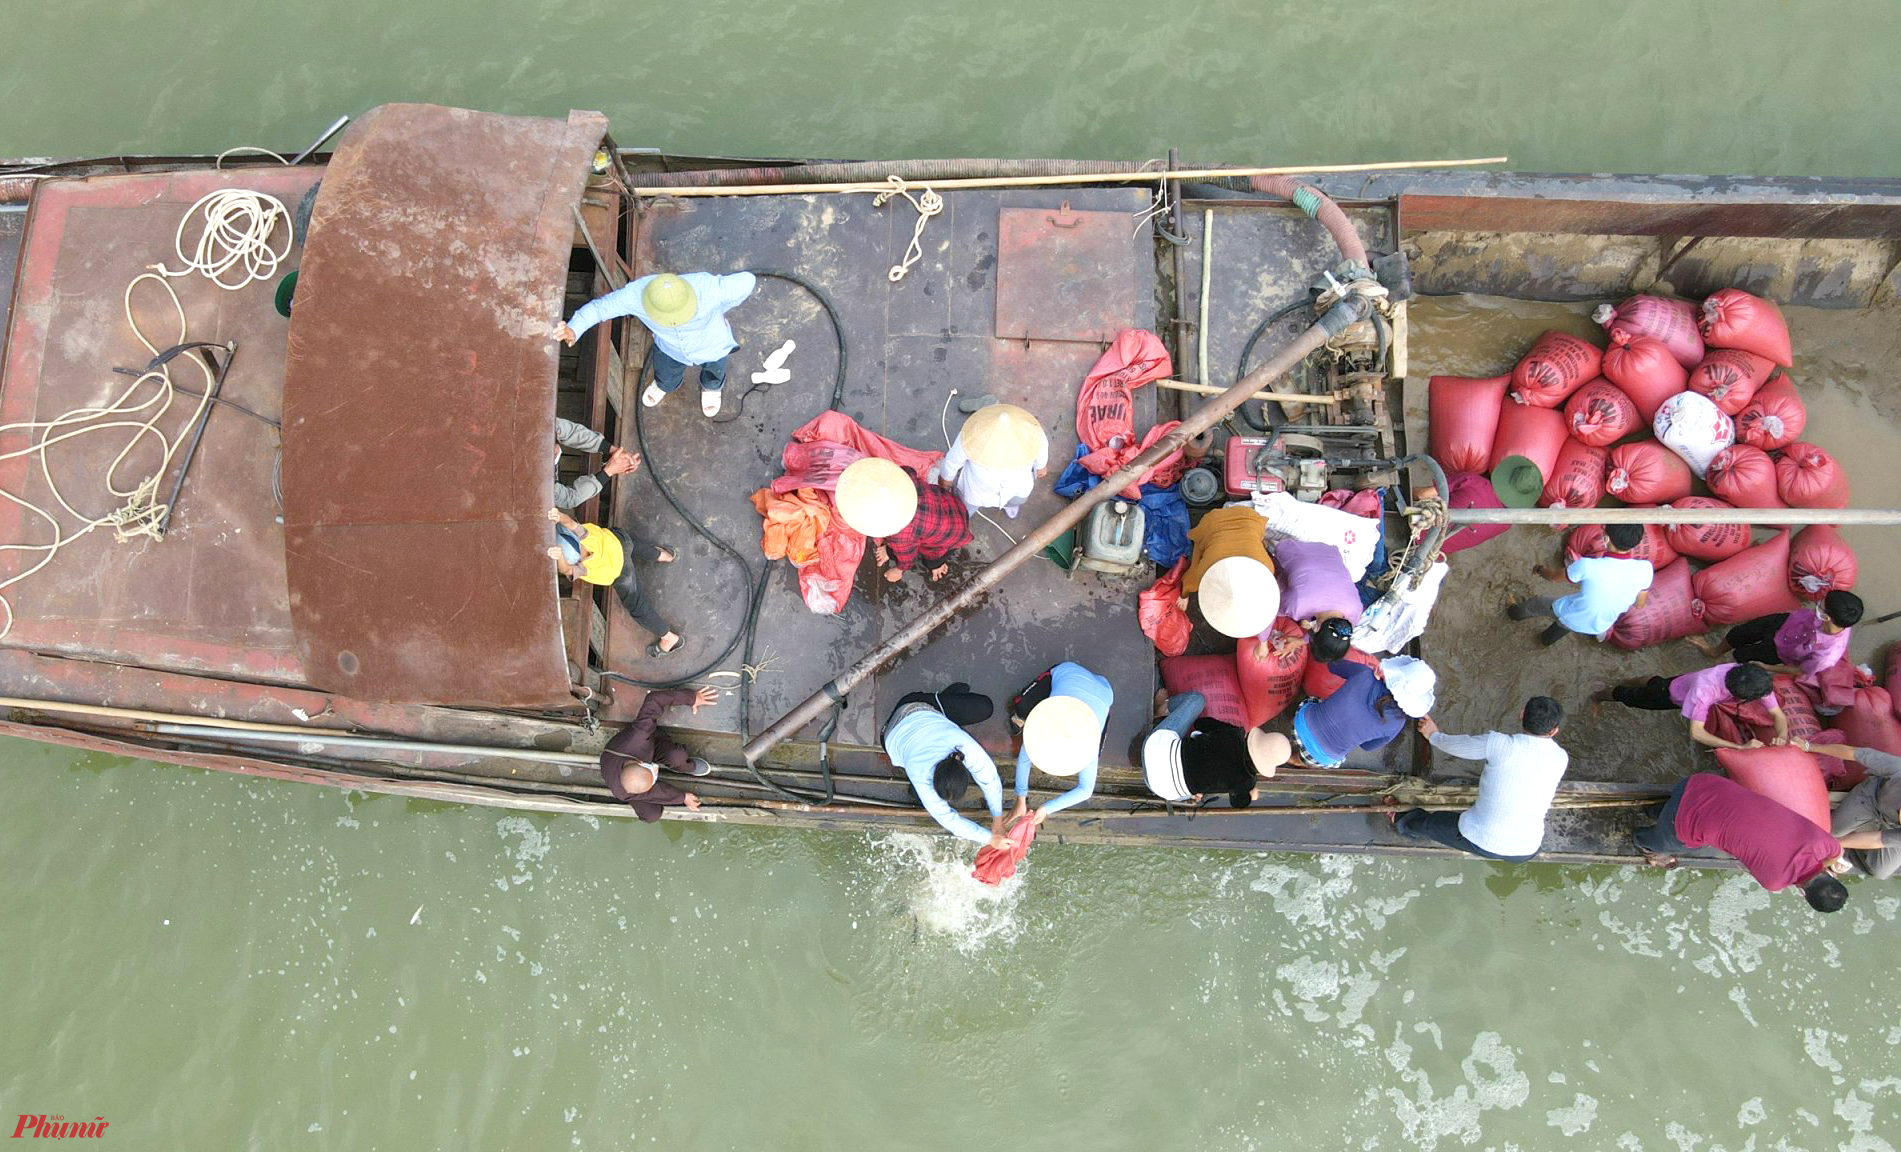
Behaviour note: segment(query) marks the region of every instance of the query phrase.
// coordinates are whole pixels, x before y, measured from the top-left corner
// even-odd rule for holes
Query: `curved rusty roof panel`
[[[340,143],[325,173],[306,238],[285,367],[282,478],[288,587],[296,644],[311,685],[359,698],[517,708],[557,707],[571,702],[553,566],[547,558],[558,346],[548,335],[561,310],[577,205],[607,124],[599,113],[577,112],[562,120],[510,117],[423,105],[384,105],[360,119]]]

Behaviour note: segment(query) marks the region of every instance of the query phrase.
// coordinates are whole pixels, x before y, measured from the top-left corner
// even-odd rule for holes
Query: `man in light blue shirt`
[[[1606,530],[1610,553],[1602,557],[1580,557],[1567,568],[1565,576],[1580,587],[1576,593],[1560,598],[1537,596],[1508,606],[1507,615],[1515,621],[1544,616],[1556,621],[1540,635],[1540,643],[1549,647],[1573,631],[1601,639],[1625,612],[1642,608],[1654,578],[1654,570],[1649,560],[1631,555],[1643,541],[1644,527],[1633,524],[1616,524]],[[1538,573],[1549,578],[1551,574],[1541,568]]]
[[[969,691],[969,685],[960,682],[936,693],[913,692],[901,698],[888,719],[882,741],[889,761],[903,770],[924,808],[943,828],[960,838],[997,849],[1008,846],[1004,833],[1001,782],[997,768],[986,750],[960,726],[980,723],[991,715],[995,707],[988,697]],[[974,782],[981,791],[992,818],[989,833],[954,808]]]
[[[584,332],[602,321],[632,315],[643,321],[653,335],[654,382],[643,392],[642,404],[650,408],[682,385],[687,365],[698,365],[704,415],[717,415],[730,352],[738,346],[725,314],[749,297],[756,285],[756,277],[748,271],[725,276],[695,272],[683,276],[664,273],[642,277],[579,308],[569,322],[555,327],[555,336],[571,347]]]
[[[1022,732],[1022,742],[1016,764],[1015,790],[1018,798],[1012,820],[1027,813],[1031,765],[1051,775],[1077,778],[1077,785],[1039,806],[1032,818],[1040,825],[1048,816],[1086,801],[1093,793],[1099,770],[1099,754],[1113,700],[1111,682],[1078,664],[1066,661],[1051,667],[1012,701],[1011,720]]]

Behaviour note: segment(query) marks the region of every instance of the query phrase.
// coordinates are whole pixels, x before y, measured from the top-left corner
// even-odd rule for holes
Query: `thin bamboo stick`
[[[1287,393],[1262,391],[1253,393],[1253,399],[1289,403],[1299,403],[1337,405],[1342,402],[1338,396],[1321,394]],[[1198,384],[1175,380],[1161,380],[1155,382],[1157,387],[1206,395],[1219,395],[1227,390],[1216,386]]]
[[[1268,175],[1310,175],[1473,167],[1508,163],[1508,157],[1495,157],[1423,161],[1396,161],[1340,165],[1133,171],[1114,173],[1013,177],[976,177],[916,181],[941,192],[948,189],[1057,186],[1106,183],[1157,182],[1172,180],[1199,180]],[[642,186],[632,189],[636,196],[704,197],[877,192],[889,191],[890,185],[880,182],[777,184],[690,187]]]

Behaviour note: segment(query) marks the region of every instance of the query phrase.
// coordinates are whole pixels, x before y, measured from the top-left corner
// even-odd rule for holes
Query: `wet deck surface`
[[[271,487],[277,434],[264,424],[226,408],[212,412],[166,539],[118,544],[107,527],[64,547],[49,566],[8,591],[17,619],[5,644],[159,668],[185,669],[288,682],[301,680],[288,619],[282,535]],[[274,194],[291,208],[321,172],[307,168],[110,177],[84,182],[49,182],[38,189],[17,315],[12,316],[0,422],[51,419],[78,406],[107,403],[132,381],[113,367],[143,368],[150,356],[127,324],[120,301],[128,282],[156,262],[178,266],[173,240],[182,215],[203,193],[232,184]],[[287,323],[272,307],[275,279],[227,293],[196,274],[171,280],[187,316],[190,340],[236,341],[238,350],[222,394],[269,417],[279,412]],[[68,440],[51,450],[54,476],[77,510],[96,517],[124,502],[106,493],[101,479],[132,433],[116,428]],[[162,348],[176,339],[176,318],[159,286],[141,286],[135,304],[149,337]],[[37,464],[22,458],[0,464],[0,485],[44,507],[57,507]],[[48,540],[48,527],[9,503],[0,513],[0,539]],[[159,428],[174,440],[185,431],[197,398],[179,394]],[[118,473],[121,487],[154,466],[159,453],[149,438]],[[204,377],[181,359],[171,369],[179,386],[202,389]],[[11,553],[5,571],[14,572],[38,554]],[[16,432],[4,447],[13,452],[27,442]],[[295,248],[283,270],[296,267]]]
[[[869,429],[915,448],[941,452],[961,421],[954,400],[988,394],[1034,411],[1050,433],[1052,472],[1016,522],[992,515],[1016,536],[1054,513],[1062,503],[1049,486],[1074,449],[1075,393],[1102,349],[1097,343],[995,338],[999,211],[1006,206],[1133,214],[1147,202],[1140,191],[1071,189],[1056,193],[952,192],[923,236],[923,258],[899,284],[887,280],[887,269],[905,253],[916,214],[902,200],[878,209],[869,195],[688,201],[656,204],[643,221],[638,269],[779,270],[794,273],[826,293],[844,331],[849,365],[842,410]],[[837,369],[836,344],[817,301],[794,284],[763,278],[754,297],[730,315],[742,347],[732,356],[724,418],[762,359],[786,339],[797,340],[790,382],[751,396],[733,423],[713,424],[701,417],[692,383],[645,416],[651,463],[620,489],[618,516],[683,551],[679,565],[642,567],[661,611],[688,637],[685,654],[654,662],[642,651],[649,638],[614,606],[610,614],[610,667],[636,676],[675,675],[704,664],[739,627],[743,584],[734,564],[692,534],[652,488],[652,467],[659,467],[681,501],[758,565],[759,520],[747,497],[780,474],[780,454],[792,431],[826,408]],[[1118,695],[1105,746],[1105,763],[1119,763],[1146,722],[1153,685],[1152,649],[1135,622],[1135,593],[1148,579],[1116,580],[1036,561],[1016,571],[988,604],[852,693],[835,741],[876,747],[883,718],[902,694],[964,679],[999,702],[999,715],[977,731],[993,752],[1008,749],[1002,710],[1009,696],[1051,664],[1071,658],[1110,678]],[[895,587],[873,579],[869,551],[851,600],[838,616],[816,616],[802,605],[791,566],[775,561],[758,627],[757,678],[749,726],[754,732],[927,608],[934,598],[916,572]],[[1154,278],[1149,239],[1126,220],[1137,326],[1155,327]],[[999,528],[974,519],[975,543],[943,582],[950,589],[1009,545]],[[737,698],[730,693],[692,725],[715,734],[738,730]],[[1137,427],[1153,419],[1153,395],[1139,392]]]

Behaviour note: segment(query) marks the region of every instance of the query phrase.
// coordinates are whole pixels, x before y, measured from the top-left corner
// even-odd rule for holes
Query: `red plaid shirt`
[[[972,541],[968,512],[961,498],[953,490],[940,485],[914,481],[918,494],[917,511],[910,524],[884,541],[893,563],[898,569],[907,570],[917,567],[920,561],[934,566]]]

